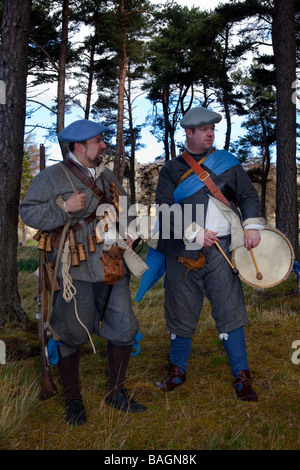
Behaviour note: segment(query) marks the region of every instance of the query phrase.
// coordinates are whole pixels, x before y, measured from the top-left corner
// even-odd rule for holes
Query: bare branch
[[[30,36],[29,41],[33,44],[39,49],[46,55],[53,66],[57,72],[58,73],[59,73],[59,69],[55,62],[54,61],[48,53],[38,44],[37,44]]]
[[[26,100],[29,102],[33,102],[34,103],[39,104],[39,105],[44,107],[50,111],[55,114],[57,114],[57,112],[43,103],[40,102],[36,100],[30,99]]]

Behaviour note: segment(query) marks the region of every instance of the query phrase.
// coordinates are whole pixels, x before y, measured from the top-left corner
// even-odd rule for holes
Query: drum
[[[254,259],[252,257],[251,252],[244,247],[238,248],[232,252],[232,264],[239,270],[239,276],[242,281],[255,288],[262,289],[272,287],[286,280],[292,270],[294,259],[293,249],[289,241],[283,233],[276,229],[270,227],[266,227],[260,232],[261,240],[258,246],[252,250]]]

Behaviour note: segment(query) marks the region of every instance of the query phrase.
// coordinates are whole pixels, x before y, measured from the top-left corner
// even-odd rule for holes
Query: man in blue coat
[[[211,303],[212,315],[228,356],[235,380],[235,391],[239,399],[249,401],[257,401],[257,396],[252,387],[247,357],[243,327],[248,323],[242,287],[239,277],[234,275],[228,261],[217,247],[216,242],[230,260],[232,250],[244,243],[247,249],[256,247],[260,241],[260,234],[265,222],[260,216],[260,202],[256,191],[237,158],[225,150],[217,150],[213,147],[215,126],[222,119],[221,115],[205,108],[197,107],[187,112],[180,122],[186,133],[185,153],[176,158],[167,162],[161,170],[157,186],[156,201],[159,208],[158,216],[160,227],[155,254],[162,261],[163,269],[154,268],[161,274],[165,270],[165,302],[164,311],[167,330],[170,334],[170,363],[169,374],[159,386],[162,391],[170,391],[185,382],[187,365],[191,350],[192,339],[198,323],[205,294]],[[225,204],[208,190],[206,178],[211,178],[229,203]],[[204,177],[200,179],[184,158],[185,154],[195,162],[203,162]],[[148,279],[151,273],[151,256],[154,252],[150,247],[149,261],[150,270],[143,276]],[[173,218],[166,216],[166,207],[172,208]],[[143,289],[143,279],[139,288]]]

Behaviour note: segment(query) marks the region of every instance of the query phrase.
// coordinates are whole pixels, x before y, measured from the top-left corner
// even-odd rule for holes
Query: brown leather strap
[[[230,207],[230,203],[228,201],[217,186],[210,177],[209,173],[205,170],[195,161],[189,153],[185,151],[181,156],[186,162],[194,171],[198,176],[199,178],[206,186],[213,195],[215,197]]]
[[[76,164],[71,161],[71,160],[68,159],[63,161],[64,165],[82,182],[93,191],[97,198],[103,202],[105,201],[105,196],[104,192],[100,190],[101,189],[87,177],[80,169]]]
[[[82,219],[78,222],[72,227],[71,227],[74,233],[75,232],[82,229],[83,227],[87,225],[95,219],[96,215],[96,210],[94,210],[94,212],[89,216],[83,219]]]
[[[179,180],[177,185],[178,185],[185,179],[193,172],[193,170],[192,168],[182,175],[182,176]],[[216,149],[214,148],[212,148],[209,153],[202,158],[197,164],[200,165],[206,160],[208,156],[212,154]]]
[[[95,195],[99,200],[99,204],[106,202],[105,193],[99,189],[80,169],[79,167],[70,160],[64,160],[63,163],[76,177],[88,187],[92,190]],[[91,223],[95,219],[96,215],[96,208],[89,216],[81,220],[71,227],[74,232],[81,230],[85,226]],[[52,246],[57,248],[61,237],[62,232],[64,227],[58,227],[51,232],[51,240]]]
[[[82,229],[82,228],[90,223],[95,219],[96,215],[96,209],[91,215],[87,217],[83,219],[82,219],[73,226],[69,227],[75,232]],[[51,245],[56,248],[58,248],[60,240],[64,227],[62,226],[51,231]]]

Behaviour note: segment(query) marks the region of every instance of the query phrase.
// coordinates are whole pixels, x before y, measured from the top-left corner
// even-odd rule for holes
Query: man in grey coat
[[[52,243],[56,261],[58,254],[58,240],[62,233],[62,228],[69,222],[69,229],[58,271],[60,289],[54,293],[53,308],[49,328],[56,334],[59,359],[58,366],[66,404],[66,419],[68,423],[80,425],[85,423],[86,415],[79,384],[79,350],[81,345],[92,340],[91,336],[93,332],[107,339],[107,348],[109,371],[109,380],[108,393],[105,399],[105,403],[121,410],[135,413],[145,411],[146,407],[136,402],[124,387],[125,380],[132,347],[139,328],[139,323],[132,309],[129,286],[130,272],[125,262],[123,266],[124,272],[120,280],[113,285],[103,318],[100,318],[106,298],[108,286],[103,283],[105,275],[100,259],[104,249],[109,249],[114,244],[110,230],[106,232],[97,230],[99,222],[98,214],[104,201],[109,206],[112,202],[110,192],[113,183],[118,189],[119,194],[126,195],[113,172],[103,165],[103,156],[106,146],[103,135],[112,130],[92,121],[82,119],[67,126],[58,136],[61,141],[68,143],[70,150],[69,155],[65,162],[56,164],[45,169],[34,178],[26,196],[20,206],[20,215],[24,223],[31,227],[47,233]],[[71,233],[77,246],[84,250],[84,261],[70,263],[70,251],[78,248],[71,246]],[[124,231],[124,238],[127,245],[132,246],[132,237]],[[74,174],[75,169],[80,169],[82,173]],[[102,240],[97,237],[103,235]]]

